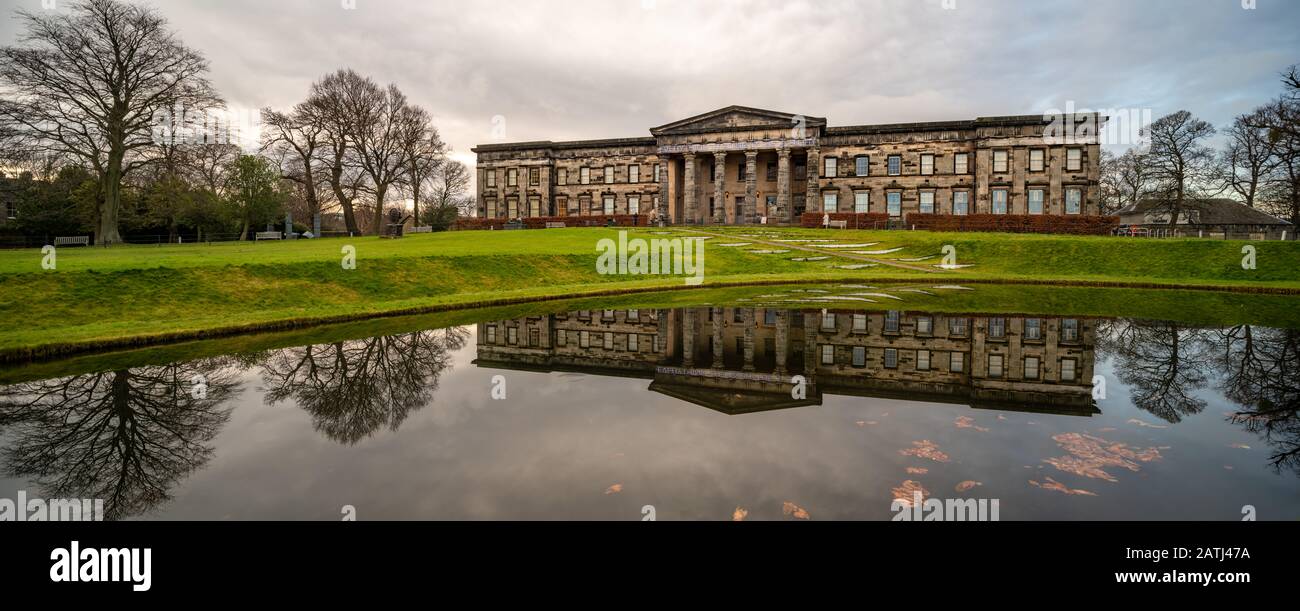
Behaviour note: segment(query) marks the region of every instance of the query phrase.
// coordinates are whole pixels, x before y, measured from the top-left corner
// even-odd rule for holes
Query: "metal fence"
[[[240,241],[241,233],[218,233],[199,235],[196,231],[174,235],[160,234],[130,234],[122,236],[122,243],[133,245],[176,245],[205,244]],[[30,236],[0,236],[0,249],[12,249],[39,248],[54,243],[56,237],[82,236],[90,236],[90,244],[94,244],[93,233],[71,233],[66,235]],[[351,237],[358,234],[342,231],[322,231],[320,235],[311,239],[326,238]],[[249,242],[256,242],[253,230],[244,239]],[[308,239],[296,234],[292,234],[288,239]]]

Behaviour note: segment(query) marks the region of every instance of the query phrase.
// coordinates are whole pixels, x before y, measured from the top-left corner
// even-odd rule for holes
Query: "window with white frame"
[[[991,339],[1004,339],[1006,336],[1006,319],[1002,317],[993,317],[988,320],[988,334]]]
[[[627,199],[627,208],[628,206],[627,214],[634,215],[639,214],[639,196],[629,196]]]
[[[508,327],[507,330],[507,343],[511,345],[517,344],[518,338],[518,329],[515,327]]]
[[[496,172],[494,169],[490,169],[485,172],[485,181],[487,187],[492,188],[496,187]]]
[[[955,215],[967,215],[969,212],[969,191],[953,191],[952,213]]]
[[[1004,150],[996,150],[992,152],[993,160],[993,166],[992,171],[995,173],[1006,173],[1008,170],[1008,151]]]
[[[529,216],[534,217],[538,217],[542,216],[541,203],[540,197],[536,196],[531,196],[529,199]]]
[[[1078,319],[1063,319],[1061,322],[1061,339],[1065,342],[1075,342],[1079,340],[1078,325]]]
[[[627,169],[628,173],[628,183],[640,183],[640,176],[639,174],[640,166],[636,164],[632,164],[634,165],[629,165]]]
[[[1028,318],[1024,320],[1024,338],[1027,340],[1039,340],[1042,338],[1041,329],[1041,320],[1037,318]]]
[[[919,212],[925,214],[931,214],[935,212],[934,208],[935,196],[934,191],[921,191],[918,193],[919,203]]]
[[[1065,214],[1080,214],[1081,208],[1081,197],[1082,191],[1078,188],[1068,188],[1065,192]]]
[[[582,348],[590,348],[590,335],[589,331],[583,330],[579,332],[579,346]]]
[[[901,175],[901,155],[890,155],[887,159],[887,163],[888,175],[893,176]]]
[[[567,185],[568,177],[568,172],[567,168],[559,168],[557,171],[557,184],[562,186]]]
[[[828,191],[830,192],[823,192],[823,211],[827,213],[833,213],[838,212],[838,192]]]
[[[615,196],[611,195],[607,195],[603,197],[603,214],[607,215],[611,215],[615,214]]]
[[[512,168],[507,170],[507,185],[512,187],[517,186],[517,169]]]
[[[1028,214],[1037,215],[1043,214],[1044,190],[1040,188],[1033,188],[1028,190],[1027,208]]]
[[[586,167],[580,167],[580,184],[585,185],[590,184],[590,168]]]
[[[956,153],[954,156],[954,174],[965,174],[969,173],[969,167],[968,163],[969,157],[969,153]]]
[[[485,214],[487,218],[496,218],[498,214],[497,202],[495,198],[487,198],[485,201]]]
[[[1040,361],[1038,357],[1034,356],[1026,356],[1024,360],[1024,368],[1023,379],[1034,380],[1039,378]]]
[[[932,154],[922,154],[920,157],[920,171],[922,175],[934,175],[934,170],[935,156]]]
[[[610,332],[603,332],[603,348],[607,350],[614,350],[614,333]]]
[[[829,365],[834,363],[834,347],[831,345],[823,345],[821,349],[821,360],[822,364]]]
[[[852,317],[853,324],[852,329],[855,332],[866,332],[868,329],[868,319],[866,314],[859,314],[855,313]]]
[[[916,319],[916,333],[919,335],[931,335],[933,327],[933,319],[929,316],[918,316]]]
[[[992,189],[991,213],[996,214],[1007,214],[1008,210],[1008,190],[1004,188]]]
[[[897,191],[892,191],[886,193],[887,211],[890,217],[896,218],[901,216],[901,193]]]
[[[869,156],[862,155],[855,157],[855,175],[861,177],[869,176]]]
[[[898,357],[896,348],[886,348],[884,351],[883,366],[887,369],[896,369],[898,366]]]
[[[823,157],[823,177],[832,178],[837,177],[837,158],[832,156]]]
[[[950,358],[949,371],[955,373],[960,373],[964,371],[964,353],[954,352],[950,354]]]
[[[852,347],[852,365],[855,367],[865,367],[865,347],[859,346]]]
[[[486,325],[486,340],[488,344],[496,343],[496,325]]]
[[[930,369],[930,350],[916,350],[916,369],[919,371],[926,371]]]
[[[540,168],[529,168],[529,186],[540,186]]]
[[[967,333],[968,323],[966,318],[949,318],[949,335],[954,336],[965,336]]]
[[[1076,363],[1075,359],[1070,358],[1061,360],[1061,372],[1060,377],[1062,381],[1075,381],[1077,373],[1076,372]]]
[[[626,347],[627,351],[632,352],[637,352],[639,349],[639,336],[636,334],[628,334],[626,340]]]
[[[565,330],[556,330],[555,342],[558,347],[565,347],[567,344],[567,334]]]
[[[1045,168],[1045,153],[1044,149],[1029,149],[1029,171],[1034,172],[1042,172]]]
[[[1003,375],[1003,371],[1004,357],[1001,355],[988,355],[988,378],[1001,378]]]
[[[889,333],[898,333],[900,328],[901,314],[898,310],[891,310],[886,312],[884,320],[884,332]]]
[[[829,312],[825,312],[822,316],[821,328],[824,330],[832,330],[836,328],[836,314]]]
[[[1066,171],[1081,171],[1082,149],[1078,148],[1069,148],[1066,152]]]
[[[604,166],[604,184],[613,184],[615,181],[615,170],[614,166]]]
[[[662,177],[661,172],[662,172],[662,168],[661,164],[655,164],[653,167],[653,178],[654,182],[659,183],[662,181]]]
[[[854,213],[869,213],[869,192],[863,191],[856,191],[854,194]]]

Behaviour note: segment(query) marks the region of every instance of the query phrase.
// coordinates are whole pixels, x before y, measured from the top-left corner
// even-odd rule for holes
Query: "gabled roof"
[[[1216,225],[1290,225],[1289,222],[1233,200],[1224,198],[1209,198],[1207,199],[1186,199],[1183,204],[1183,213],[1191,217],[1192,224]],[[1168,212],[1172,202],[1164,199],[1145,199],[1114,213],[1121,217],[1149,213]]]
[[[769,128],[789,128],[801,125],[806,128],[824,127],[826,123],[825,118],[733,105],[663,125],[650,130],[653,135],[686,134],[705,132],[727,131]]]

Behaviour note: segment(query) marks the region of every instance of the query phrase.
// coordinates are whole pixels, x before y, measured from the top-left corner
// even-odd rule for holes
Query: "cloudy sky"
[[[1150,109],[1155,117],[1183,107],[1219,126],[1279,93],[1278,72],[1300,61],[1300,3],[1292,0],[856,0],[520,0],[514,1],[370,0],[152,0],[186,42],[211,59],[213,81],[234,108],[287,107],[303,98],[311,82],[335,68],[350,67],[381,82],[394,82],[435,115],[437,126],[462,160],[473,162],[469,147],[485,142],[642,136],[651,127],[734,103],[826,118],[833,125],[962,119],[1001,114],[1038,114],[1072,104],[1087,109]],[[15,9],[64,10],[68,0],[1,0],[0,44],[11,44],[18,33]],[[493,135],[494,118],[504,126],[503,135]]]

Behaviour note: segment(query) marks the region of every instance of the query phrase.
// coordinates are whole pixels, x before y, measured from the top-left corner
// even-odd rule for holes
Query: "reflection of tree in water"
[[[221,406],[239,387],[232,370],[220,359],[102,372],[0,387],[0,427],[13,441],[4,452],[5,468],[11,477],[33,479],[47,498],[103,498],[106,519],[116,519],[147,512],[169,499],[169,489],[208,461],[213,451],[209,444],[229,418],[230,408]]]
[[[1206,330],[1188,328],[1174,322],[1108,321],[1098,334],[1098,349],[1109,353],[1116,359],[1115,372],[1120,381],[1129,386],[1135,406],[1171,423],[1180,422],[1183,416],[1201,412],[1207,403],[1194,395],[1194,391],[1205,388],[1211,358],[1207,353],[1208,338]]]
[[[262,379],[266,389],[265,400],[272,405],[289,398],[312,415],[314,428],[328,437],[345,444],[354,444],[386,425],[395,432],[411,411],[424,407],[431,401],[442,371],[451,364],[451,352],[464,347],[469,333],[463,328],[436,330],[272,351],[262,364]]]
[[[1264,328],[1242,325],[1219,332],[1220,342],[1215,343],[1216,359],[1224,374],[1221,387],[1226,397],[1243,407],[1230,417],[1233,422],[1262,437],[1274,449],[1269,461],[1276,468],[1286,467],[1300,474],[1300,330]]]

